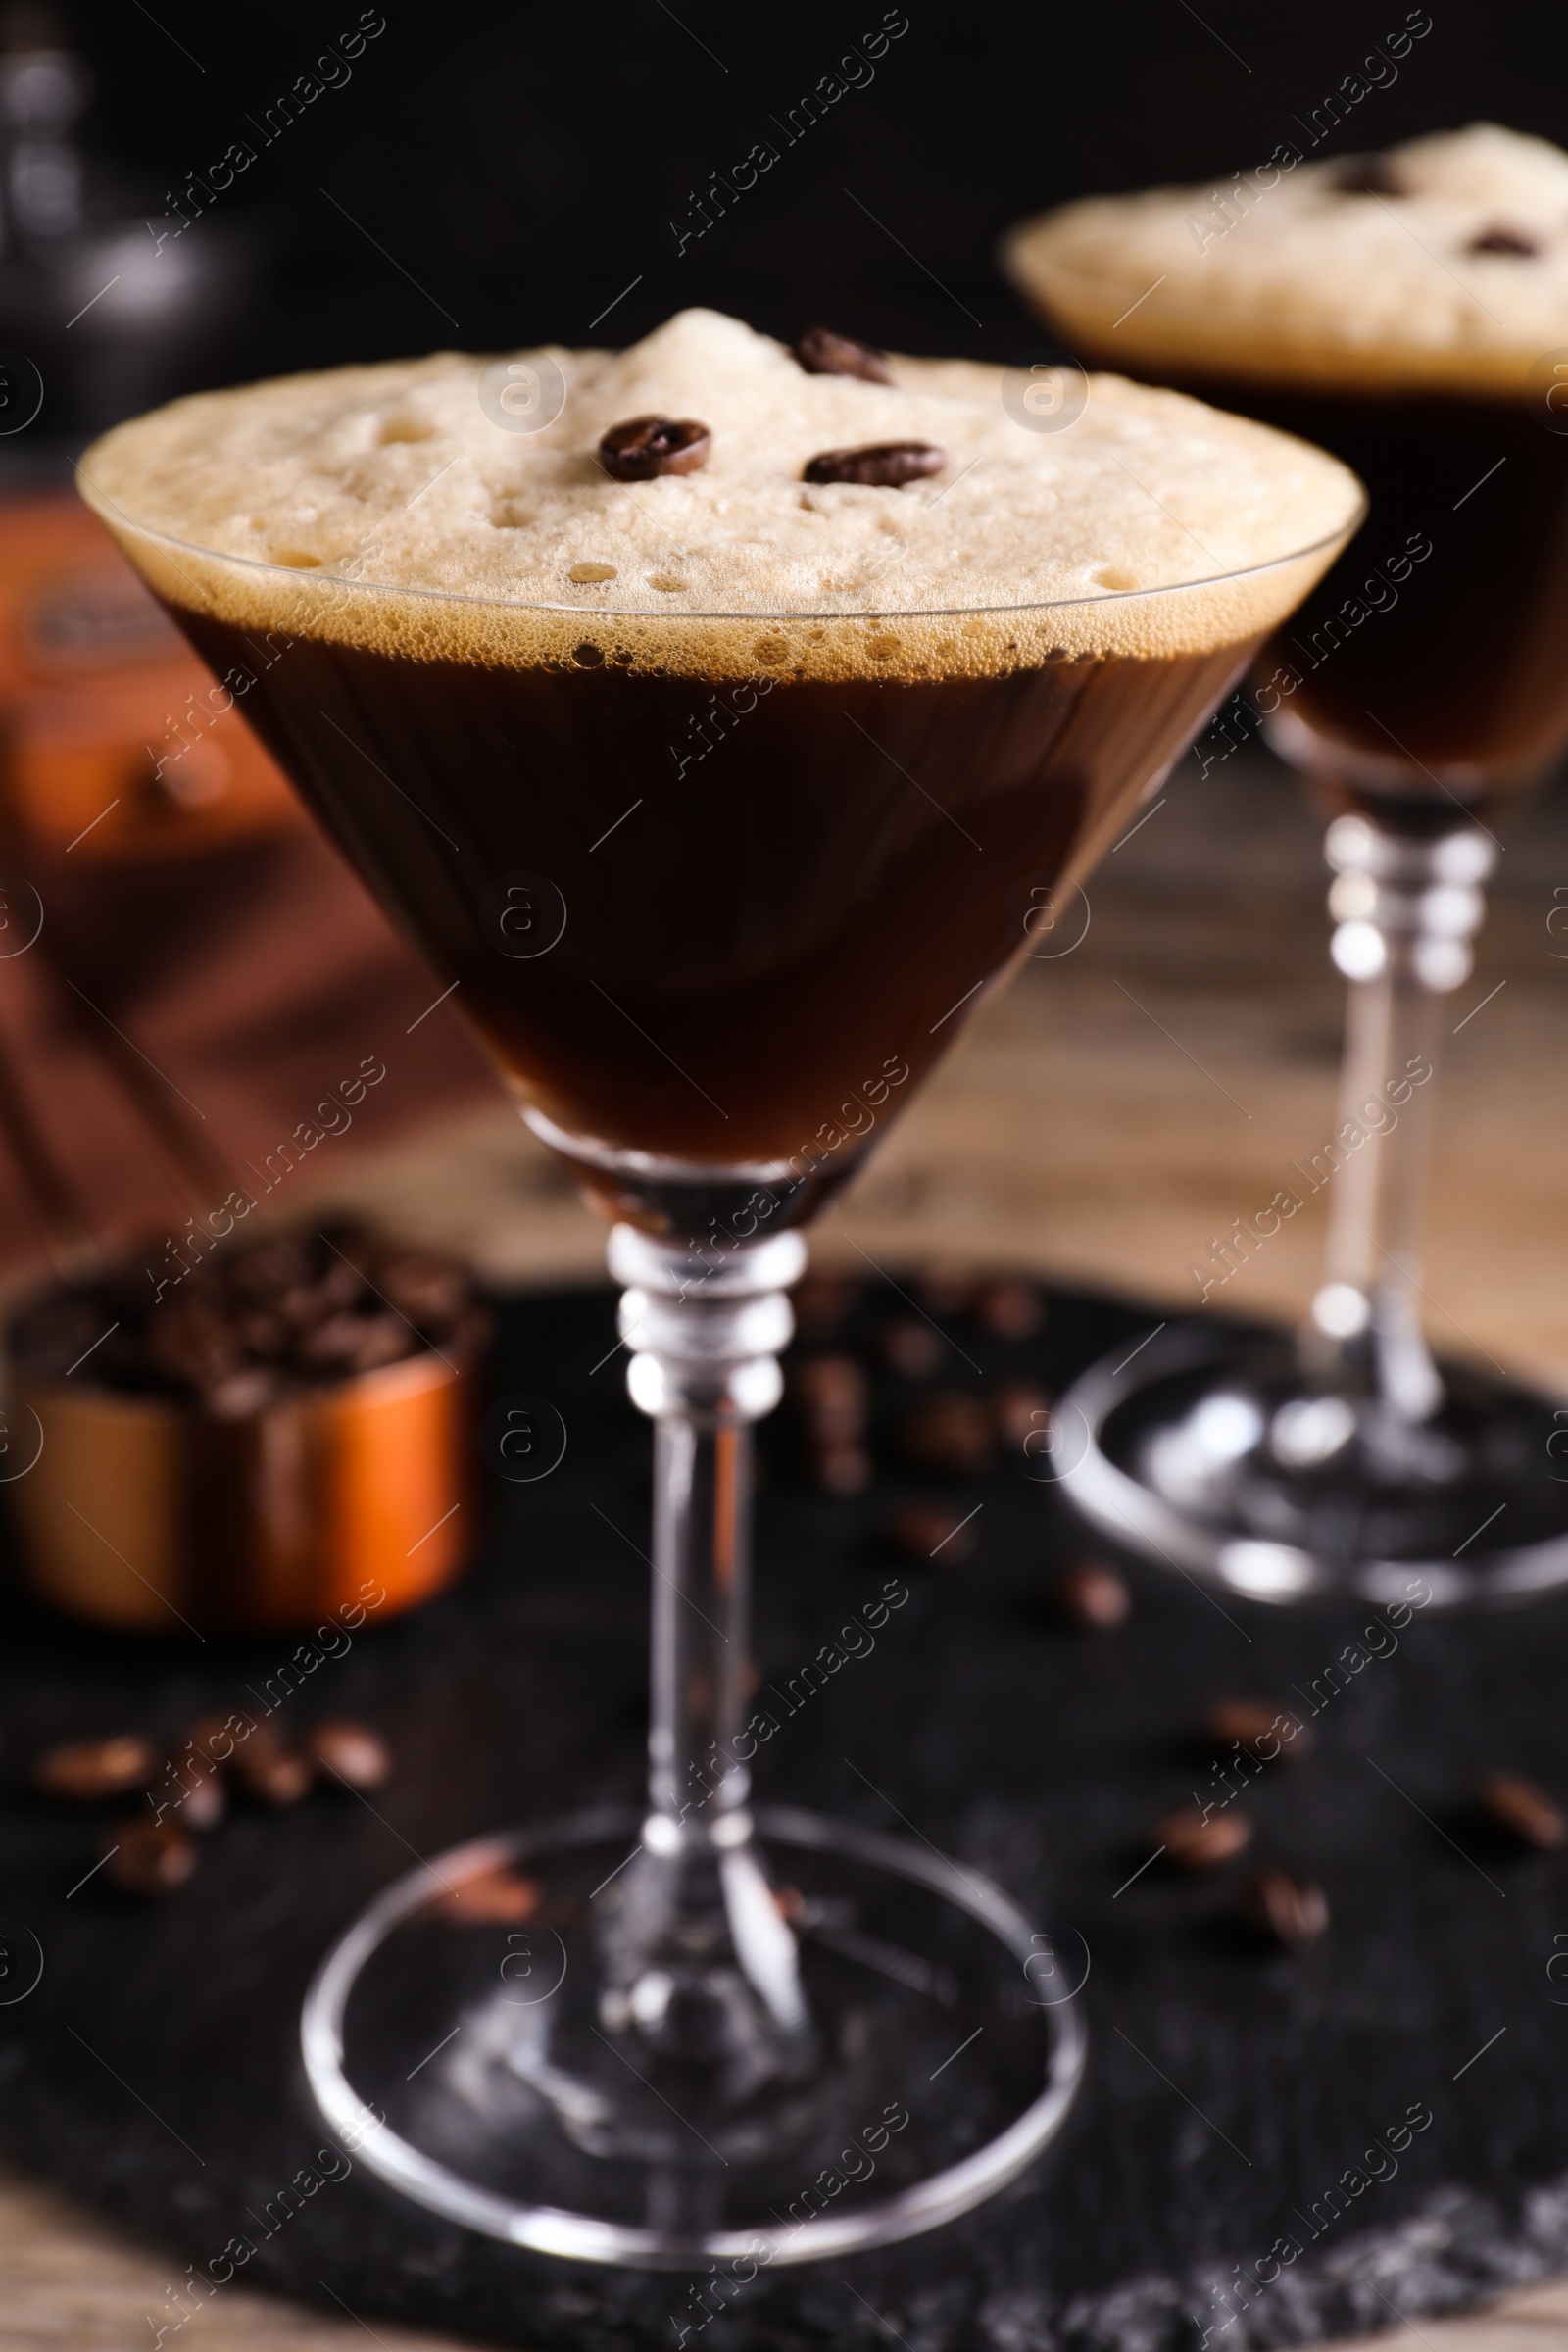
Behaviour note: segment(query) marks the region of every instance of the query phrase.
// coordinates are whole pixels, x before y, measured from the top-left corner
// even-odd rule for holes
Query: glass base
[[[327,2121],[373,2171],[419,2203],[492,2236],[556,2256],[630,2267],[680,2268],[728,2262],[735,2290],[760,2270],[897,2241],[956,2218],[1015,2178],[1060,2127],[1083,2071],[1085,2039],[1069,1963],[989,1881],[915,1846],[807,1813],[778,1809],[756,1816],[760,1855],[795,1936],[813,2035],[797,2081],[751,2090],[690,2064],[677,2081],[608,1992],[601,1958],[618,1876],[637,1853],[641,1823],[631,1813],[589,1813],[476,1841],[447,1854],[390,1886],[328,1952],[306,1999],[301,2032],[309,2080]]]
[[[1092,1367],[1059,1401],[1054,1436],[1056,1474],[1068,1497],[1102,1532],[1150,1558],[1250,1598],[1283,1602],[1341,1592],[1388,1604],[1411,1599],[1416,1579],[1434,1605],[1517,1602],[1568,1583],[1568,1414],[1527,1388],[1451,1362],[1441,1367],[1445,1398],[1431,1418],[1411,1425],[1375,1401],[1325,1394],[1304,1376],[1294,1338],[1284,1332],[1248,1337],[1203,1321],[1174,1325],[1130,1358]]]

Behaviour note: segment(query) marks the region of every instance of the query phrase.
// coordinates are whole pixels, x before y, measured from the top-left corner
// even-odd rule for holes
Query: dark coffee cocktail
[[[1307,576],[1291,564],[1161,602],[1137,593],[1305,548],[1345,521],[1354,491],[1317,456],[1162,396],[1109,386],[1069,435],[1040,436],[1013,420],[996,370],[894,362],[895,385],[812,373],[747,329],[696,313],[631,354],[571,360],[577,404],[533,437],[497,432],[455,362],[313,378],[287,515],[207,514],[225,435],[237,474],[254,457],[279,387],[208,397],[108,437],[83,469],[113,527],[125,513],[183,541],[219,535],[254,560],[214,564],[136,532],[129,549],[347,854],[426,953],[511,1081],[560,1137],[704,1165],[848,1169],[1020,951],[1056,891],[1083,874]],[[707,403],[710,452],[697,468],[621,485],[595,448],[619,408]],[[465,531],[423,595],[404,581],[454,497]],[[411,503],[379,488],[373,567],[343,551],[355,505],[383,474]],[[339,515],[298,511],[330,444]],[[903,487],[879,477],[876,452],[926,452]],[[201,441],[207,475],[191,493],[174,471],[190,439]],[[1244,517],[1224,511],[1245,476]]]
[[[1305,603],[1258,671],[1262,708],[1301,720],[1318,740],[1312,763],[1324,779],[1371,796],[1449,793],[1466,805],[1531,780],[1568,737],[1568,159],[1544,143],[1481,124],[1373,157],[1312,165],[1280,158],[1225,192],[1168,190],[1079,205],[1014,232],[1008,250],[1014,275],[1087,360],[1182,388],[1322,444],[1353,466],[1369,489],[1370,515],[1362,531]],[[1152,289],[1129,318],[1116,316],[1145,286]]]

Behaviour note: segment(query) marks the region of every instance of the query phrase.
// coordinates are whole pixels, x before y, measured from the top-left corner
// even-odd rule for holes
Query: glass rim
[[[1348,542],[1366,519],[1371,500],[1362,485],[1353,511],[1344,521],[1305,544],[1252,564],[1149,587],[998,604],[835,608],[807,607],[759,610],[651,610],[621,605],[581,605],[549,599],[483,595],[464,590],[348,577],[324,567],[297,567],[238,555],[180,538],[126,514],[103,493],[96,493],[78,466],[74,471],[79,496],[104,520],[111,514],[123,526],[154,543],[214,563],[297,583],[318,582],[329,590],[411,598],[509,612],[559,614],[590,623],[597,619],[632,621],[665,629],[703,621],[742,624],[998,617],[1093,608],[1216,588],[1263,576]]]

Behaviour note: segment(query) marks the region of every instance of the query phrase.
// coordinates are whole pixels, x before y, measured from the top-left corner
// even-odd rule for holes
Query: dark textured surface
[[[906,1569],[912,1600],[762,1753],[760,1789],[897,1830],[892,1805],[945,1851],[988,1869],[1040,1917],[1088,1939],[1090,2077],[1060,2139],[1012,2190],[950,2230],[879,2255],[759,2278],[701,2332],[707,2347],[905,2342],[910,2352],[1166,2347],[1300,2341],[1440,2312],[1568,2265],[1568,2005],[1547,1965],[1568,1947],[1568,1859],[1509,1856],[1482,1843],[1465,1811],[1476,1775],[1496,1763],[1568,1793],[1568,1600],[1481,1621],[1416,1616],[1329,1699],[1324,1671],[1376,1616],[1339,1609],[1275,1613],[1135,1569],[1136,1612],[1114,1635],[1068,1632],[1040,1605],[1049,1565],[1087,1548],[1053,1492],[1016,1473],[945,1490],[888,1471],[867,1497],[832,1504],[792,1486],[774,1432],[759,1525],[759,1657],[764,1677],[793,1672],[890,1573],[872,1530],[893,1500],[923,1493],[984,1507],[972,1562]],[[533,1298],[508,1311],[501,1387],[553,1399],[570,1431],[565,1463],[540,1485],[498,1490],[502,1522],[471,1583],[417,1620],[363,1633],[291,1704],[370,1715],[397,1742],[399,1777],[373,1803],[320,1797],[291,1816],[237,1815],[178,1898],[137,1910],[92,1881],[66,1899],[97,1852],[98,1827],[27,1796],[24,1763],[52,1739],[135,1726],[172,1732],[197,1707],[245,1703],[292,1644],[114,1645],[5,1600],[0,1911],[39,1936],[47,1963],[36,1992],[0,2012],[0,2152],[167,2248],[171,2287],[245,2236],[247,2282],[516,2345],[671,2345],[699,2315],[682,2280],[548,2264],[425,2218],[355,2169],[266,2235],[266,2208],[324,2140],[304,2100],[294,2047],[298,2004],[316,1956],[370,1893],[420,1856],[490,1826],[638,1791],[644,1663],[648,1435],[620,1390],[609,1291]],[[1335,1911],[1329,1936],[1298,1957],[1261,1955],[1226,1924],[1236,1877],[1180,1881],[1145,1861],[1150,1821],[1212,1780],[1192,1729],[1206,1702],[1254,1692],[1318,1707],[1314,1757],[1265,1771],[1247,1802],[1259,1824],[1255,1851],[1317,1876]],[[1149,1327],[1125,1308],[1063,1296],[1038,1341],[1006,1346],[950,1327],[975,1365],[1060,1382],[1091,1354]],[[1398,2156],[1365,2153],[1414,2107],[1433,2120]],[[1285,2236],[1301,2250],[1270,2284],[1234,2286]]]

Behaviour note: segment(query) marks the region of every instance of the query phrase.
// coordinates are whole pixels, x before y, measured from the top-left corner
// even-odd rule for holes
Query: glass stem
[[[805,1244],[792,1232],[719,1251],[687,1248],[619,1224],[610,1237],[610,1270],[624,1284],[619,1328],[632,1352],[627,1381],[634,1402],[656,1422],[649,1795],[640,1851],[608,1917],[606,2022],[663,2055],[728,2069],[742,2097],[781,2068],[795,2072],[809,2040],[794,1940],[753,1849],[744,1721],[749,1677],[752,1423],[772,1409],[782,1392],[777,1356],[794,1332],[785,1287],[805,1270]]]
[[[1313,1162],[1318,1181],[1333,1173],[1324,1270],[1302,1341],[1308,1367],[1326,1391],[1374,1399],[1396,1425],[1425,1422],[1439,1409],[1445,1392],[1421,1329],[1419,1229],[1431,1147],[1433,1099],[1444,999],[1469,976],[1473,961],[1470,941],[1485,912],[1480,888],[1494,858],[1492,837],[1467,817],[1430,839],[1393,832],[1361,814],[1342,816],[1328,829],[1327,858],[1336,874],[1328,902],[1337,922],[1331,953],[1350,986],[1336,1135]]]

